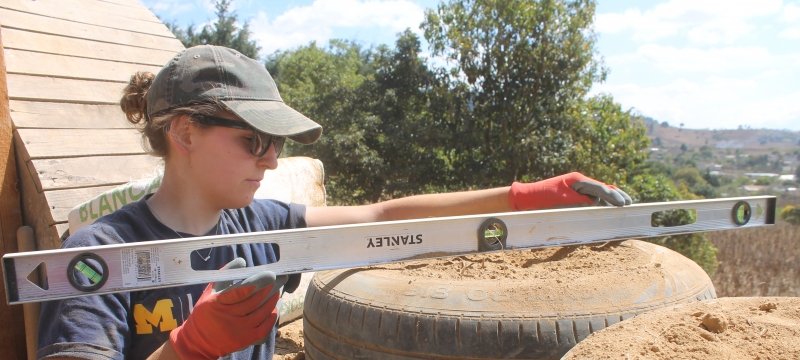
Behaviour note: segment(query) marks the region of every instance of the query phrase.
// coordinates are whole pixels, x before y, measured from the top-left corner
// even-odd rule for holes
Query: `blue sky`
[[[800,46],[800,0],[644,0],[599,0],[595,23],[598,39],[597,50],[610,71],[606,82],[596,85],[592,92],[609,93],[626,109],[678,126],[682,124],[687,128],[730,129],[740,127],[800,130]],[[233,6],[240,20],[248,22],[264,56],[278,49],[290,49],[314,41],[325,45],[331,37],[355,40],[365,44],[393,44],[397,33],[408,27],[419,34],[425,8],[435,8],[439,0],[234,0]],[[144,4],[163,19],[185,25],[202,25],[214,20],[213,0],[142,0]]]

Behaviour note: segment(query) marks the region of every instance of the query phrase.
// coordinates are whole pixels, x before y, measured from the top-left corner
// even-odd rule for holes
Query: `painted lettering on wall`
[[[82,223],[91,222],[103,216],[111,213],[129,203],[137,201],[146,195],[155,191],[160,185],[161,180],[160,177],[155,179],[147,184],[134,184],[130,186],[116,188],[110,192],[105,193],[90,201],[80,206],[79,210],[80,220]]]

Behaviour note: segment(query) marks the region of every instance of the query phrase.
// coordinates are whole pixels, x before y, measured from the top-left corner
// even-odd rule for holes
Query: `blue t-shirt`
[[[42,303],[39,330],[39,347],[37,358],[58,356],[97,359],[145,359],[168,340],[170,331],[184,322],[206,285],[196,285],[112,294],[87,296]],[[178,238],[175,232],[156,219],[143,200],[128,205],[80,230],[65,240],[62,247],[75,247]],[[239,233],[305,227],[305,206],[298,204],[286,204],[270,200],[255,200],[247,208],[223,210],[219,224],[206,235]],[[244,244],[216,247],[207,255],[208,250],[193,251],[191,256],[192,268],[214,270],[220,268],[236,257],[243,257],[249,266],[266,264],[277,261],[273,246],[266,244]],[[222,359],[272,359],[274,351],[276,326],[263,344],[252,346]],[[179,234],[185,238],[193,235]]]

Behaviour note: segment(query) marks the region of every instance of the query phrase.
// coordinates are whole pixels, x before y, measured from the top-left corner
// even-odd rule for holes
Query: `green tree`
[[[247,56],[256,59],[258,58],[260,49],[255,40],[251,39],[251,33],[249,24],[245,22],[240,28],[237,15],[229,10],[233,0],[215,0],[215,6],[217,19],[213,24],[204,26],[198,34],[195,29],[193,24],[184,29],[173,22],[166,22],[167,26],[183,44],[186,47],[209,44],[229,47],[237,50]]]
[[[594,34],[591,26],[595,5],[594,1],[513,1],[453,0],[427,13],[423,28],[434,54],[444,56],[453,62],[451,77],[464,80],[468,91],[465,98],[469,112],[456,119],[459,138],[453,145],[454,161],[461,175],[474,177],[476,186],[506,184],[509,179],[527,180],[552,176],[571,170],[579,170],[596,177],[625,186],[639,202],[667,201],[694,197],[685,186],[678,188],[667,176],[646,173],[646,149],[649,144],[641,120],[624,111],[608,95],[585,99],[591,84],[604,79],[605,74],[600,63],[594,59]],[[715,247],[701,234],[657,238],[652,241],[673,249],[693,259],[710,274],[717,266]],[[690,221],[689,214],[676,213],[657,219],[657,226],[668,226]]]
[[[698,195],[704,198],[713,198],[717,196],[716,189],[707,181],[696,167],[683,167],[674,172],[673,179],[677,184],[686,186],[691,193]]]
[[[381,196],[384,183],[382,177],[388,168],[381,156],[376,145],[385,135],[378,131],[381,119],[371,113],[370,97],[365,94],[365,83],[374,81],[374,70],[369,65],[369,52],[363,52],[359,46],[351,42],[333,40],[326,49],[318,47],[315,43],[289,51],[274,53],[268,60],[266,65],[278,85],[283,100],[299,111],[322,124],[324,128],[324,136],[312,146],[288,147],[287,154],[309,156],[320,159],[326,166],[326,186],[333,203],[342,204],[352,204],[378,200]]]
[[[388,168],[388,172],[384,174],[383,197],[393,197],[415,193],[419,193],[423,189],[443,189],[438,185],[446,182],[446,176],[451,168],[443,155],[445,145],[453,135],[443,130],[448,107],[437,97],[443,93],[441,82],[429,68],[426,59],[421,56],[420,41],[416,34],[407,29],[398,35],[394,50],[382,45],[373,56],[373,65],[376,70],[374,87],[364,92],[373,96],[373,103],[372,113],[380,118],[379,131],[382,136],[379,151]]]
[[[780,218],[785,221],[795,225],[800,225],[800,207],[793,205],[786,205],[781,209],[780,214]]]
[[[420,56],[420,41],[414,33],[407,30],[399,35],[394,50],[385,45],[374,49],[362,50],[351,42],[333,41],[326,49],[313,45],[275,54],[269,60],[267,66],[275,78],[285,101],[325,126],[325,135],[316,145],[286,150],[294,155],[305,155],[320,158],[326,165],[327,185],[333,203],[362,203],[414,193],[451,189],[447,179],[451,169],[444,154],[445,145],[453,135],[442,129],[442,121],[452,107],[445,88],[428,68],[425,58]]]
[[[633,175],[641,170],[647,159],[646,149],[650,146],[643,120],[627,111],[623,111],[620,106],[609,95],[599,95],[591,98],[579,104],[573,111],[572,117],[577,120],[576,126],[572,129],[574,144],[569,162],[575,170],[579,170],[589,176],[611,183],[624,186]]]
[[[463,176],[470,176],[477,186],[506,184],[513,179],[524,180],[554,176],[571,168],[568,161],[574,142],[572,131],[580,121],[570,116],[569,112],[588,92],[594,82],[603,79],[605,75],[594,55],[595,36],[591,26],[596,4],[589,0],[532,1],[528,0],[493,1],[487,0],[454,0],[440,5],[436,10],[428,10],[422,27],[434,55],[441,55],[453,62],[451,76],[465,80],[469,91],[466,98],[470,114],[461,117],[459,140],[453,144],[453,161]]]
[[[638,203],[642,203],[666,201],[675,201],[683,199],[693,199],[698,198],[690,193],[685,186],[676,187],[673,181],[662,174],[643,173],[633,176],[625,189],[634,199]],[[714,274],[718,266],[717,249],[703,233],[692,233],[694,234],[674,235],[651,238],[646,240],[671,249],[693,260],[710,275]],[[689,211],[678,210],[659,214],[652,219],[652,226],[673,226],[692,223],[696,215]]]

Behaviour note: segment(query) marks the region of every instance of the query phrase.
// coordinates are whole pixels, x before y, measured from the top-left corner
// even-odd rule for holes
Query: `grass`
[[[800,226],[778,221],[774,226],[768,227],[722,231],[709,233],[708,237],[718,249],[719,266],[712,279],[719,297],[780,296],[800,297]]]

